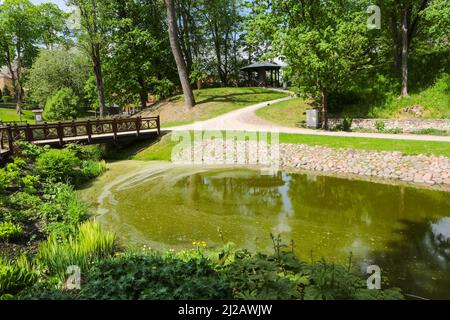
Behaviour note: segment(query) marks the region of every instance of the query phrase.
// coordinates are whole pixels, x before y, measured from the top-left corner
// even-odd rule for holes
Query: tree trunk
[[[326,88],[321,87],[321,97],[322,115],[322,128],[323,130],[327,130],[328,128],[328,108],[327,104],[328,104],[327,98],[327,93]]]
[[[401,57],[402,65],[401,69],[402,73],[402,78],[401,97],[405,97],[409,96],[408,91],[408,8],[404,8],[402,12],[402,52]]]
[[[179,42],[178,34],[178,30],[174,4],[174,0],[165,0],[168,18],[169,36],[172,52],[174,56],[176,63],[180,80],[185,98],[186,107],[191,108],[195,106],[195,101],[193,93],[191,88],[188,74],[186,65],[181,49]]]
[[[96,85],[97,93],[99,101],[99,114],[100,118],[101,118],[105,117],[106,113],[105,93],[104,88],[104,84],[102,74],[101,62],[100,53],[100,49],[98,45],[93,45],[92,52],[93,67],[94,71]]]

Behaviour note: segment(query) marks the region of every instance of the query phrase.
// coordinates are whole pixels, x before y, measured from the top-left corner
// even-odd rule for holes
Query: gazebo
[[[265,87],[269,86],[274,87],[280,87],[280,72],[281,66],[277,64],[269,62],[259,62],[248,65],[240,70],[247,73],[246,85],[251,86],[260,86]]]

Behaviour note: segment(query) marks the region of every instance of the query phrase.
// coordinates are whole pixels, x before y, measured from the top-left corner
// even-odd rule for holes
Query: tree
[[[434,39],[439,46],[445,47],[448,49],[450,46],[450,38],[449,34],[450,26],[450,0],[434,0],[427,9],[424,9],[423,16],[427,21],[430,26],[428,29],[428,35]]]
[[[23,70],[31,66],[34,59],[37,55],[39,45],[45,42],[49,45],[58,41],[58,39],[50,37],[45,37],[46,32],[43,30],[51,30],[52,34],[57,34],[61,29],[59,22],[52,20],[56,16],[64,17],[64,13],[56,7],[52,7],[50,19],[43,19],[44,13],[49,6],[36,6],[27,0],[5,0],[0,6],[0,46],[2,58],[5,62],[11,74],[17,105],[17,112],[21,115],[21,104],[23,99],[24,91],[23,87],[24,83]]]
[[[81,46],[90,57],[94,73],[99,104],[99,109],[100,117],[104,117],[106,113],[105,91],[102,68],[102,59],[101,52],[105,45],[105,35],[109,20],[107,16],[108,9],[107,8],[108,4],[106,0],[68,0],[68,4],[74,6],[78,9],[79,15],[80,30],[79,30],[79,42]]]
[[[44,106],[49,98],[58,91],[64,88],[70,88],[80,101],[84,98],[84,87],[89,77],[90,71],[89,60],[86,56],[75,50],[69,50],[61,49],[59,50],[41,50],[37,58],[32,67],[28,70],[26,85],[30,99],[40,106]]]
[[[139,104],[142,108],[146,107],[149,93],[160,95],[163,84],[165,89],[170,88],[171,83],[177,81],[177,71],[171,52],[167,28],[166,12],[163,0],[112,0],[111,12],[112,22],[108,36],[109,49],[105,59],[105,80],[107,91],[111,92],[112,99],[121,104]]]
[[[42,42],[47,49],[53,49],[55,44],[65,44],[67,48],[67,45],[71,42],[69,38],[69,29],[67,23],[70,14],[63,11],[54,3],[44,3],[39,5],[38,9],[40,13],[40,21],[39,25]]]
[[[191,108],[195,106],[195,101],[192,89],[190,86],[189,76],[185,61],[183,56],[179,42],[177,22],[174,3],[173,0],[165,0],[166,7],[168,20],[168,28],[169,36],[172,52],[176,62],[177,67],[180,80],[185,98],[185,103],[187,108]]]
[[[68,88],[63,88],[56,92],[53,96],[49,98],[45,106],[43,115],[46,120],[55,121],[67,120],[74,119],[79,115],[79,100],[77,96],[73,93],[72,89]]]
[[[237,0],[205,0],[203,3],[203,13],[205,20],[205,26],[208,39],[212,44],[212,48],[215,55],[215,66],[222,86],[227,86],[229,82],[230,73],[236,69],[238,57],[239,45],[241,27],[240,23],[242,19],[240,15],[241,3]]]
[[[301,86],[304,94],[313,96],[321,106],[322,112],[322,128],[326,129],[328,125],[328,97],[330,93],[340,89],[352,81],[355,74],[359,72],[362,68],[370,66],[371,58],[371,47],[366,23],[367,19],[365,4],[349,0],[341,1],[295,1],[268,0],[259,2],[255,9],[259,16],[260,26],[262,21],[273,26],[272,28],[264,26],[264,32],[275,30],[270,36],[274,39],[271,50],[273,56],[283,57],[290,67],[292,75]],[[262,32],[258,29],[253,32]]]
[[[23,95],[23,68],[29,66],[36,53],[36,49],[39,39],[39,31],[37,18],[38,14],[37,7],[27,0],[5,0],[0,6],[0,39],[3,57],[11,75],[17,103],[17,112],[21,115],[21,106]]]
[[[409,68],[408,64],[410,55],[414,45],[427,36],[426,29],[426,21],[424,18],[424,14],[427,9],[434,1],[428,0],[380,0],[380,6],[385,15],[385,29],[389,31],[387,35],[390,39],[390,47],[393,49],[395,65],[399,73],[401,80],[401,97],[405,97],[409,95],[408,84]]]

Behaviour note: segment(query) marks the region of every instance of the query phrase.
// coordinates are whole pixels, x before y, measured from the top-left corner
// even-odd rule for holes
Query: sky
[[[65,3],[65,0],[31,0],[32,3],[36,4],[47,3],[49,2],[54,3],[58,5],[60,9],[67,11],[71,11],[70,10]]]

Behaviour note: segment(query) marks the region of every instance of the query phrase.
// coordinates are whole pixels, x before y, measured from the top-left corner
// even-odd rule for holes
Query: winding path
[[[256,116],[255,111],[275,103],[292,99],[292,97],[288,97],[261,103],[236,110],[209,120],[197,122],[193,124],[167,128],[164,130],[173,131],[208,130],[230,130],[251,131],[274,132],[293,134],[314,135],[326,136],[347,137],[375,138],[382,139],[405,140],[428,141],[437,141],[450,142],[450,136],[434,136],[424,135],[402,134],[363,133],[353,132],[334,132],[319,130],[286,127],[275,124],[260,118]],[[290,93],[287,90],[282,92]]]

